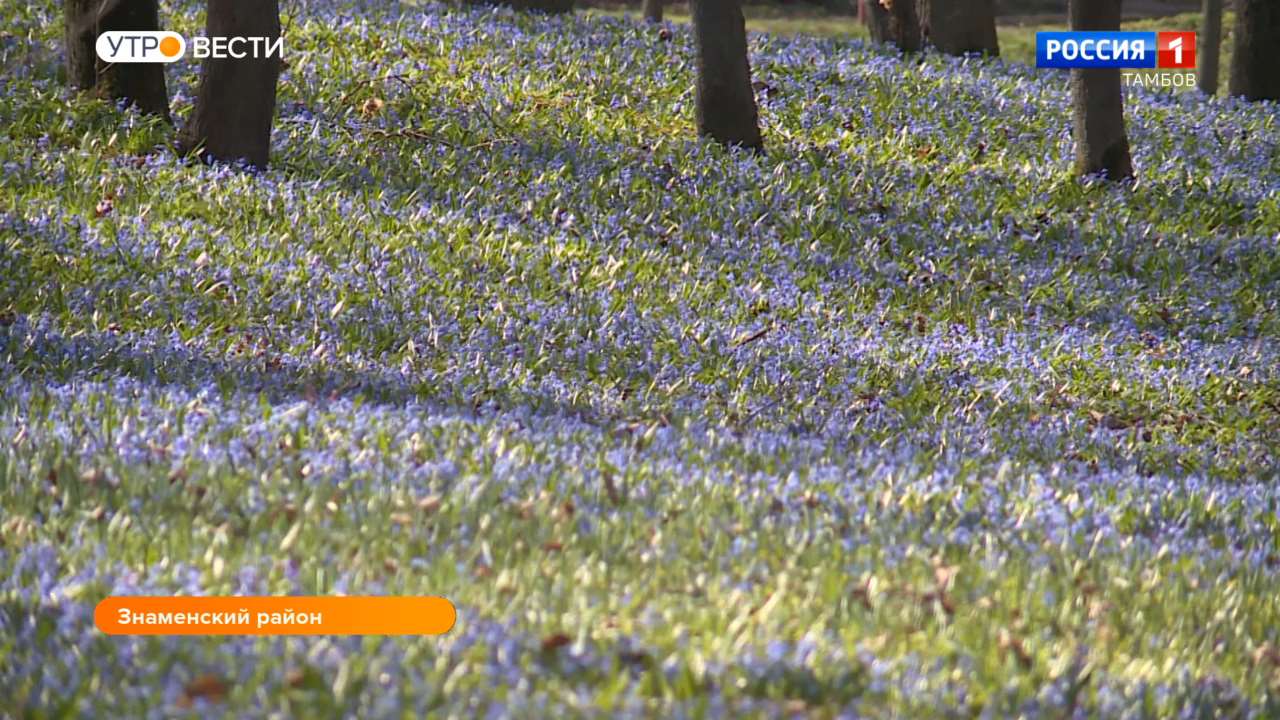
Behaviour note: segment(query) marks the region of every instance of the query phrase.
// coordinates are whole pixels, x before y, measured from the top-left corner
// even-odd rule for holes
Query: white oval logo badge
[[[108,63],[172,63],[182,58],[186,50],[187,43],[183,37],[177,33],[164,31],[109,31],[100,35],[96,42],[96,51],[99,58]]]

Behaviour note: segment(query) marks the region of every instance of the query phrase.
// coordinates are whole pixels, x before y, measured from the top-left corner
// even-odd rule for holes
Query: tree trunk
[[[890,17],[888,11],[876,0],[859,0],[859,14],[860,18],[866,26],[873,42],[883,44],[895,44],[890,27]]]
[[[208,58],[203,61],[201,81],[192,116],[183,132],[179,147],[184,153],[198,151],[205,161],[245,161],[250,165],[262,168],[268,165],[271,132],[275,109],[277,83],[281,68],[281,57],[259,52],[260,57],[232,58]],[[282,35],[277,0],[208,0],[206,37],[267,37],[272,44]]]
[[[963,55],[973,53],[999,56],[999,46],[996,30],[993,0],[920,0],[920,13],[924,30],[928,41],[942,52],[951,55]]]
[[[91,90],[96,86],[97,76],[95,46],[97,31],[97,11],[100,0],[64,0],[64,36],[68,81],[71,86],[79,90]]]
[[[1120,70],[1115,68],[1071,69],[1071,85],[1075,147],[1075,168],[1078,173],[1089,175],[1103,173],[1108,180],[1119,180],[1133,176],[1129,146],[1125,132]],[[1120,28],[1121,0],[1069,0],[1068,7],[1071,31],[1116,31]]]
[[[743,14],[738,0],[690,0],[697,51],[697,74],[696,113],[699,133],[712,138],[724,145],[762,150],[763,143],[758,124],[758,115],[752,87]]]
[[[663,19],[663,0],[643,0],[642,8],[644,19],[649,22],[654,23],[660,23]]]
[[[1249,100],[1280,100],[1280,3],[1276,0],[1235,0],[1236,18],[1232,61],[1229,80],[1229,93],[1234,96],[1242,96]]]
[[[893,45],[905,52],[916,52],[922,48],[922,38],[919,15],[916,6],[916,0],[865,0],[865,9],[862,13],[873,41]]]
[[[1197,56],[1199,64],[1198,71],[1198,85],[1201,91],[1208,95],[1215,95],[1218,87],[1222,16],[1222,0],[1202,0],[1202,16],[1198,39]]]
[[[97,58],[95,47],[97,36],[107,31],[156,31],[160,30],[157,0],[64,0],[64,15],[67,71],[69,84],[80,90],[93,90],[102,97],[136,106],[143,112],[169,118],[169,103],[163,65],[154,63],[106,63]]]

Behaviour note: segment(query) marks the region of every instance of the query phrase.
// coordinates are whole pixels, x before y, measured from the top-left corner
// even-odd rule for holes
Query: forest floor
[[[797,35],[843,39],[868,39],[867,29],[858,19],[847,14],[831,13],[810,5],[789,6],[765,5],[748,5],[744,9],[749,30],[786,36]],[[1036,51],[1036,32],[1068,29],[1064,13],[1029,13],[1003,16],[997,20],[997,32],[1002,58],[1034,66]],[[1155,0],[1151,3],[1132,7],[1126,2],[1122,29],[1138,31],[1199,31],[1200,12],[1191,11],[1168,13],[1171,4]],[[1219,71],[1219,94],[1226,92],[1234,30],[1234,15],[1229,11],[1224,16]],[[606,5],[586,10],[587,13],[629,17],[637,20],[641,17],[638,9],[628,6]],[[665,15],[670,21],[685,24],[690,20],[684,7],[669,8]],[[1182,91],[1195,87],[1179,86],[1169,90]]]
[[[286,57],[269,171],[193,165],[172,153],[172,127],[69,92],[61,80],[61,15],[52,4],[0,1],[0,698],[15,717],[1280,717],[1280,155],[1277,105],[1127,88],[1124,107],[1139,181],[1120,185],[1074,177],[1066,74],[999,59],[908,58],[854,39],[773,34],[750,37],[767,154],[732,153],[694,137],[691,35],[609,16],[546,17],[368,1],[288,3]],[[458,606],[458,626],[441,637],[107,637],[93,628],[93,606],[106,595],[442,594]],[[168,67],[176,121],[190,114],[197,64]],[[168,27],[196,32],[203,2],[165,2]]]

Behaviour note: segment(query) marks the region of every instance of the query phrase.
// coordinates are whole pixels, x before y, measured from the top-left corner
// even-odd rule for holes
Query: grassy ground
[[[811,9],[800,10],[780,8],[776,6],[748,5],[745,9],[748,28],[753,31],[787,36],[798,35],[844,39],[867,39],[867,30],[855,17],[817,12]],[[1002,58],[1034,66],[1036,49],[1035,32],[1067,29],[1065,18],[1055,22],[1038,17],[1033,19],[1019,18],[1004,18],[997,28]],[[1122,26],[1123,30],[1148,31],[1199,30],[1200,14],[1188,12],[1160,17],[1129,18]],[[1219,93],[1225,93],[1232,47],[1233,15],[1227,12],[1223,24],[1223,38],[1221,48]],[[591,9],[590,14],[616,15],[640,18],[636,9]],[[665,13],[672,22],[688,23],[689,17],[682,7]]]
[[[1072,178],[1064,78],[1007,62],[902,57],[853,41],[758,35],[751,42],[768,155],[732,154],[692,137],[691,40],[612,17],[530,18],[499,12],[318,1],[290,19],[272,170],[258,174],[185,164],[168,150],[172,129],[67,92],[59,82],[59,15],[45,4],[0,1],[0,639],[0,714],[22,717],[1276,717],[1280,710],[1280,277],[1277,107],[1131,89],[1125,102],[1140,182],[1119,187]],[[107,638],[92,628],[91,609],[106,594],[442,594],[458,604],[459,625],[441,638]],[[196,66],[170,67],[175,115],[189,114]],[[186,33],[201,25],[196,2],[166,5],[170,25]]]

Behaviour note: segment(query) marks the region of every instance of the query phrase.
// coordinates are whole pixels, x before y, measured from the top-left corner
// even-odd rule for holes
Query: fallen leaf
[[[571,639],[567,634],[561,633],[557,633],[548,636],[543,639],[541,643],[541,647],[544,652],[552,652],[571,643]]]
[[[999,634],[998,647],[1002,652],[1012,652],[1021,666],[1025,667],[1031,667],[1033,659],[1021,640],[1011,634],[1006,630],[1002,629]]]
[[[1268,664],[1275,667],[1280,667],[1280,649],[1269,643],[1265,643],[1256,649],[1252,654],[1252,658],[1255,665],[1259,665]]]
[[[205,700],[209,702],[219,702],[225,699],[229,691],[229,685],[221,678],[211,674],[205,674],[199,676],[187,683],[178,702],[179,706],[185,708],[190,708],[196,700]]]

